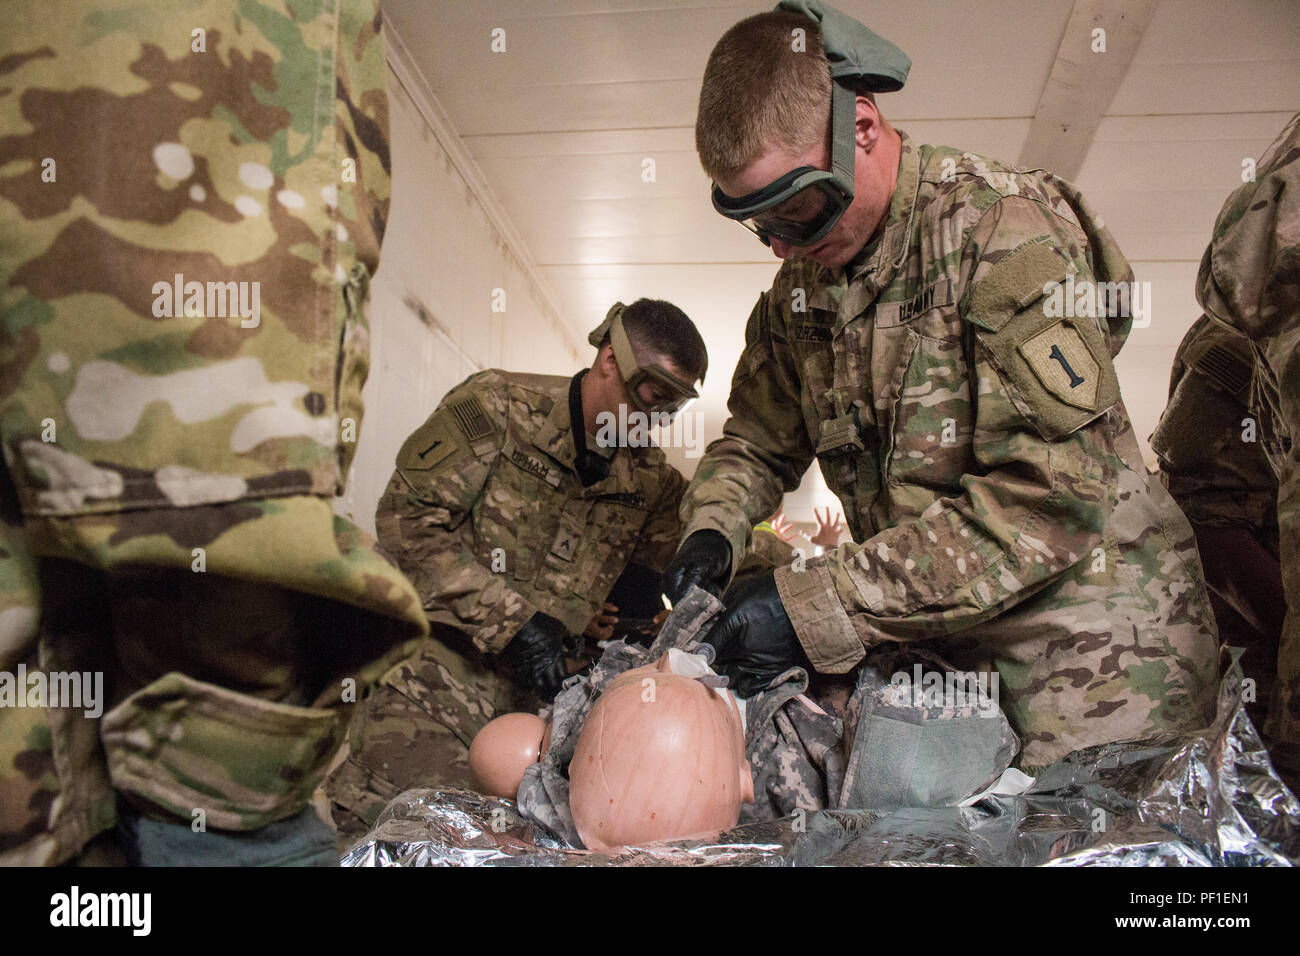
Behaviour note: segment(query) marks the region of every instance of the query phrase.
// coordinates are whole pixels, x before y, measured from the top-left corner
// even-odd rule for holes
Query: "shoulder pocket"
[[[1118,382],[1101,329],[1093,316],[1069,316],[1065,260],[1048,245],[1035,242],[997,263],[974,288],[964,317],[977,328],[977,334],[1022,413],[1042,438],[1050,440],[1067,435],[1100,417],[1120,399]]]

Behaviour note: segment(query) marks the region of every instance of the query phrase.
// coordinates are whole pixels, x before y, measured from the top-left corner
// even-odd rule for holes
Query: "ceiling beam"
[[[1076,178],[1090,148],[1099,123],[1120,86],[1159,0],[1075,0],[1048,78],[1041,95],[1018,164],[1023,168],[1045,168],[1070,181]]]

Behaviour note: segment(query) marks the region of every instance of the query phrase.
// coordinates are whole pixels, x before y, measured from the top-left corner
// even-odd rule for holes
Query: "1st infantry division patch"
[[[1020,343],[1019,350],[1034,373],[1047,390],[1067,404],[1090,411],[1097,411],[1101,371],[1100,364],[1076,328],[1063,320]]]

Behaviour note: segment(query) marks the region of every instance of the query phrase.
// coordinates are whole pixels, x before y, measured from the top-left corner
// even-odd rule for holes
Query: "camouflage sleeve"
[[[506,437],[507,401],[504,385],[492,371],[478,373],[448,393],[430,418],[405,441],[397,456],[395,472],[379,505],[376,522],[380,542],[415,586],[430,620],[462,629],[482,651],[499,652],[537,609],[507,584],[507,578],[481,563],[470,514],[481,497],[491,492],[487,485]]]
[[[1300,391],[1294,384],[1300,374],[1300,229],[1300,113],[1295,115],[1259,160],[1256,179],[1238,188],[1227,200],[1216,221],[1213,238],[1202,259],[1198,273],[1197,298],[1209,315],[1216,321],[1251,339],[1256,351],[1256,381],[1252,389],[1254,411],[1262,416],[1261,430],[1267,432],[1273,470],[1280,475],[1293,469],[1292,453],[1274,441],[1273,431],[1293,437],[1300,432]]]
[[[1254,417],[1247,403],[1252,375],[1253,357],[1249,340],[1202,316],[1189,330],[1177,351],[1171,376],[1170,400],[1151,438],[1151,446],[1159,460],[1163,481],[1185,514],[1196,525],[1215,527],[1239,526],[1255,534],[1273,522],[1277,501],[1277,482],[1254,428],[1248,427],[1248,420]]]
[[[963,248],[959,331],[966,346],[951,372],[966,379],[972,405],[970,462],[960,495],[938,500],[915,518],[889,527],[860,545],[849,544],[808,562],[804,572],[778,568],[775,578],[785,606],[811,660],[820,672],[841,673],[851,669],[871,645],[956,631],[992,617],[1036,592],[1098,545],[1116,497],[1120,461],[1114,449],[1107,412],[1120,398],[1106,336],[1096,318],[1065,319],[1049,307],[1044,286],[1064,281],[1071,262],[1078,282],[1093,278],[1086,239],[1079,228],[1036,200],[1014,196],[1001,199],[982,216]],[[903,407],[896,430],[909,430],[908,416],[920,410]]]
[[[643,527],[635,549],[629,561],[639,563],[661,573],[675,552],[682,538],[682,524],[680,516],[680,508],[686,481],[677,469],[665,463],[661,471],[660,486],[660,495],[650,516]]]
[[[1197,283],[1197,298],[1209,316],[1260,344],[1272,336],[1275,341],[1297,326],[1295,319],[1300,312],[1300,113],[1296,114],[1260,159],[1255,180],[1238,188],[1228,199],[1215,222],[1214,237],[1201,260]]]
[[[784,340],[784,327],[773,306],[774,292],[763,293],[751,314],[746,329],[746,346],[735,370],[728,402],[729,418],[723,429],[723,437],[710,444],[683,498],[684,539],[696,531],[710,529],[721,532],[731,544],[733,575],[747,549],[752,528],[776,510],[784,493],[794,490],[814,458],[804,423],[798,381],[788,349],[776,350],[773,344]]]

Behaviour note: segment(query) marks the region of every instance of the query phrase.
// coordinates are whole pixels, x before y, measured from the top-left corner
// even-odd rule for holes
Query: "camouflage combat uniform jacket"
[[[481,652],[498,653],[537,610],[561,620],[572,634],[581,634],[627,564],[634,561],[661,572],[680,540],[679,505],[685,481],[657,447],[617,449],[607,478],[583,488],[573,467],[575,452],[568,401],[570,378],[489,370],[474,375],[449,393],[429,420],[411,435],[398,453],[396,469],[376,513],[378,539],[415,584],[431,622],[449,625],[465,632]]]
[[[1020,172],[966,152],[913,144],[904,133],[897,185],[882,231],[845,270],[829,271],[806,259],[786,262],[751,314],[729,401],[731,417],[701,463],[683,504],[688,534],[708,527],[725,534],[740,555],[754,521],[772,512],[816,456],[829,486],[840,498],[855,542],[775,574],[783,602],[814,667],[825,673],[845,673],[881,642],[924,640],[956,668],[999,670],[1003,708],[1024,741],[1021,766],[1040,767],[1081,746],[1201,725],[1211,714],[1217,675],[1214,631],[1191,529],[1162,486],[1148,482],[1111,365],[1132,319],[1057,316],[1047,286],[1079,281],[1131,282],[1130,266],[1072,186],[1041,171]]]
[[[0,429],[4,458],[0,500],[0,676],[97,673],[105,679],[101,718],[72,705],[0,706],[0,863],[61,863],[115,823],[119,794],[189,830],[256,831],[302,812],[344,735],[343,706],[428,632],[415,591],[360,530],[332,512],[357,442],[369,348],[365,302],[387,218],[390,186],[385,50],[376,0],[306,6],[274,0],[201,0],[171,10],[120,0],[6,5],[0,53]]]
[[[1300,114],[1295,115],[1259,160],[1254,181],[1243,185],[1227,200],[1216,221],[1214,236],[1201,261],[1197,287],[1198,301],[1213,320],[1246,337],[1252,344],[1254,363],[1250,405],[1260,416],[1261,439],[1278,482],[1279,547],[1288,608],[1278,659],[1279,700],[1265,728],[1275,764],[1292,786],[1300,785],[1300,487],[1300,467],[1296,460],[1300,427],[1300,289]]]
[[[680,542],[679,506],[685,482],[657,447],[613,449],[609,476],[584,488],[574,469],[575,452],[568,401],[570,378],[488,370],[472,376],[447,394],[433,415],[403,444],[375,519],[380,542],[415,585],[434,631],[411,659],[392,669],[360,708],[349,730],[349,755],[326,782],[336,825],[343,836],[357,836],[394,795],[412,786],[469,786],[468,746],[479,729],[501,711],[538,709],[539,700],[520,691],[500,668],[498,654],[537,610],[559,619],[572,634],[581,634],[630,561],[661,571]]]

